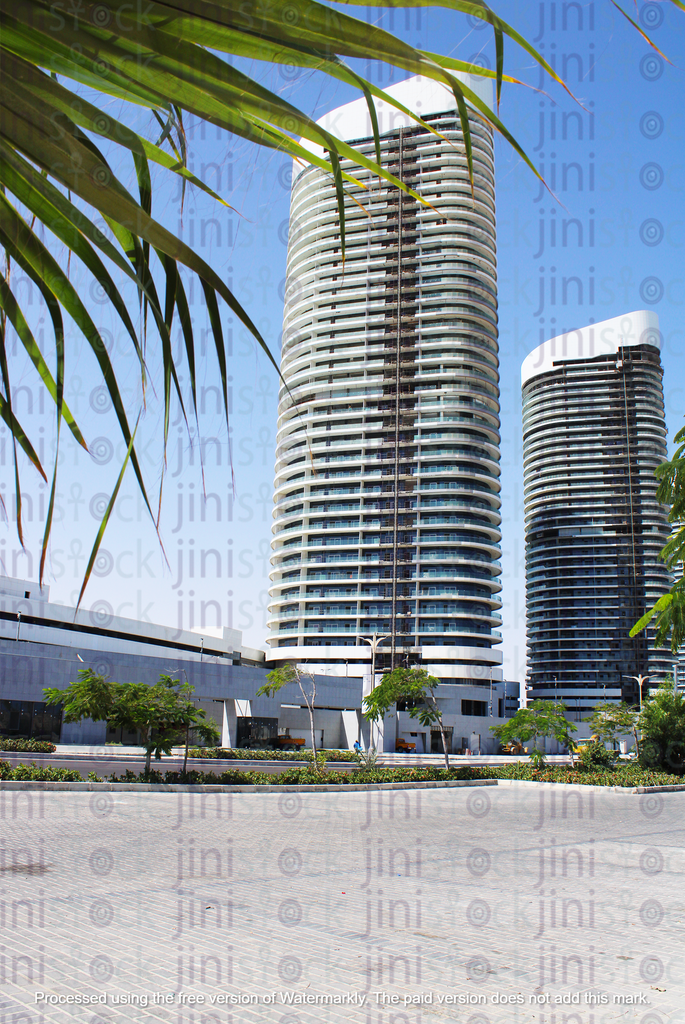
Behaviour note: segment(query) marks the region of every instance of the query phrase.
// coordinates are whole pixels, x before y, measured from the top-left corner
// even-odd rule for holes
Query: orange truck
[[[280,749],[293,748],[293,749],[305,746],[305,739],[300,737],[291,737],[287,735],[281,735],[277,737],[277,747]]]

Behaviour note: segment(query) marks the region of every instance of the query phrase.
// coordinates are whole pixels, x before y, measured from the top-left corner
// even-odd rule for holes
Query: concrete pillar
[[[231,699],[225,699],[223,703],[222,728],[221,745],[225,748],[234,748],[237,742],[237,717],[250,717],[250,701]]]
[[[394,751],[395,747],[396,712],[392,712],[382,721],[369,723],[370,728],[369,733],[368,747],[373,747],[378,751]],[[364,673],[363,682],[362,699],[370,693],[372,688],[371,681],[371,671]],[[380,673],[376,672],[376,682],[380,681]]]
[[[356,710],[341,711],[341,727],[340,746],[350,750],[354,749],[354,744],[357,739],[361,740],[361,712]]]
[[[235,742],[236,728],[235,701],[231,699],[223,701],[223,706],[221,736],[221,746],[224,748],[231,748]]]
[[[359,716],[360,720],[360,734],[361,732],[360,741],[362,746],[366,751],[371,747],[372,743],[371,744],[372,734],[371,723],[363,717],[360,712]]]

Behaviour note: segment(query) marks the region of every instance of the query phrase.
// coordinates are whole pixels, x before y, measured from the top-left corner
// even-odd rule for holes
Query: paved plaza
[[[487,1024],[531,1021],[540,1024],[665,1024],[685,1020],[685,855],[685,793],[626,794],[567,787],[512,785],[432,790],[302,793],[53,792],[0,789],[0,1024],[167,1022],[174,1024],[307,1024],[346,1021],[356,1024]]]

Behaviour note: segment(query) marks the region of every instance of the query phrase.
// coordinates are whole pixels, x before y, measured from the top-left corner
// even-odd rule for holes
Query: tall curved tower
[[[671,585],[668,571],[657,555],[670,535],[666,508],[657,502],[655,469],[667,455],[658,316],[653,312],[637,311],[553,338],[531,352],[522,365],[524,486],[528,633],[528,697],[565,700],[570,717],[593,711],[594,703],[607,699],[639,704],[638,676],[650,676],[643,686],[643,696],[672,670],[673,659],[668,649],[653,649],[653,630],[630,639],[632,625]]]
[[[371,651],[362,638],[387,637],[378,647],[377,670],[399,664],[421,664],[441,678],[472,683],[501,678],[498,625],[500,556],[498,352],[493,145],[491,129],[476,113],[470,113],[475,179],[472,197],[461,131],[451,92],[432,82],[413,77],[387,90],[441,132],[436,136],[386,103],[377,103],[383,164],[433,204],[422,205],[350,162],[344,163],[368,188],[346,185],[346,257],[343,269],[335,192],[330,177],[312,165],[296,169],[292,192],[281,369],[288,387],[280,392],[275,483],[269,661],[295,660],[317,666],[317,671],[366,675]],[[321,121],[372,159],[376,155],[364,99],[337,109]],[[468,83],[482,94],[490,86],[475,78]]]

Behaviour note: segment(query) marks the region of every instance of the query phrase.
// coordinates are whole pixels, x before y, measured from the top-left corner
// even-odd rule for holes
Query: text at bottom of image
[[[592,990],[558,993],[511,994],[495,992],[486,995],[460,991],[446,993],[429,990],[411,994],[401,994],[383,991],[324,993],[278,990],[262,993],[228,992],[205,994],[179,992],[167,993],[156,991],[145,993],[110,993],[94,994],[80,993],[58,994],[37,990],[34,995],[34,1002],[52,1005],[135,1005],[143,1008],[156,1005],[211,1006],[262,1005],[344,1005],[363,1007],[370,1005],[384,1006],[461,1005],[511,1004],[516,1005],[622,1005],[645,1006],[650,1004],[645,993],[613,994]]]

